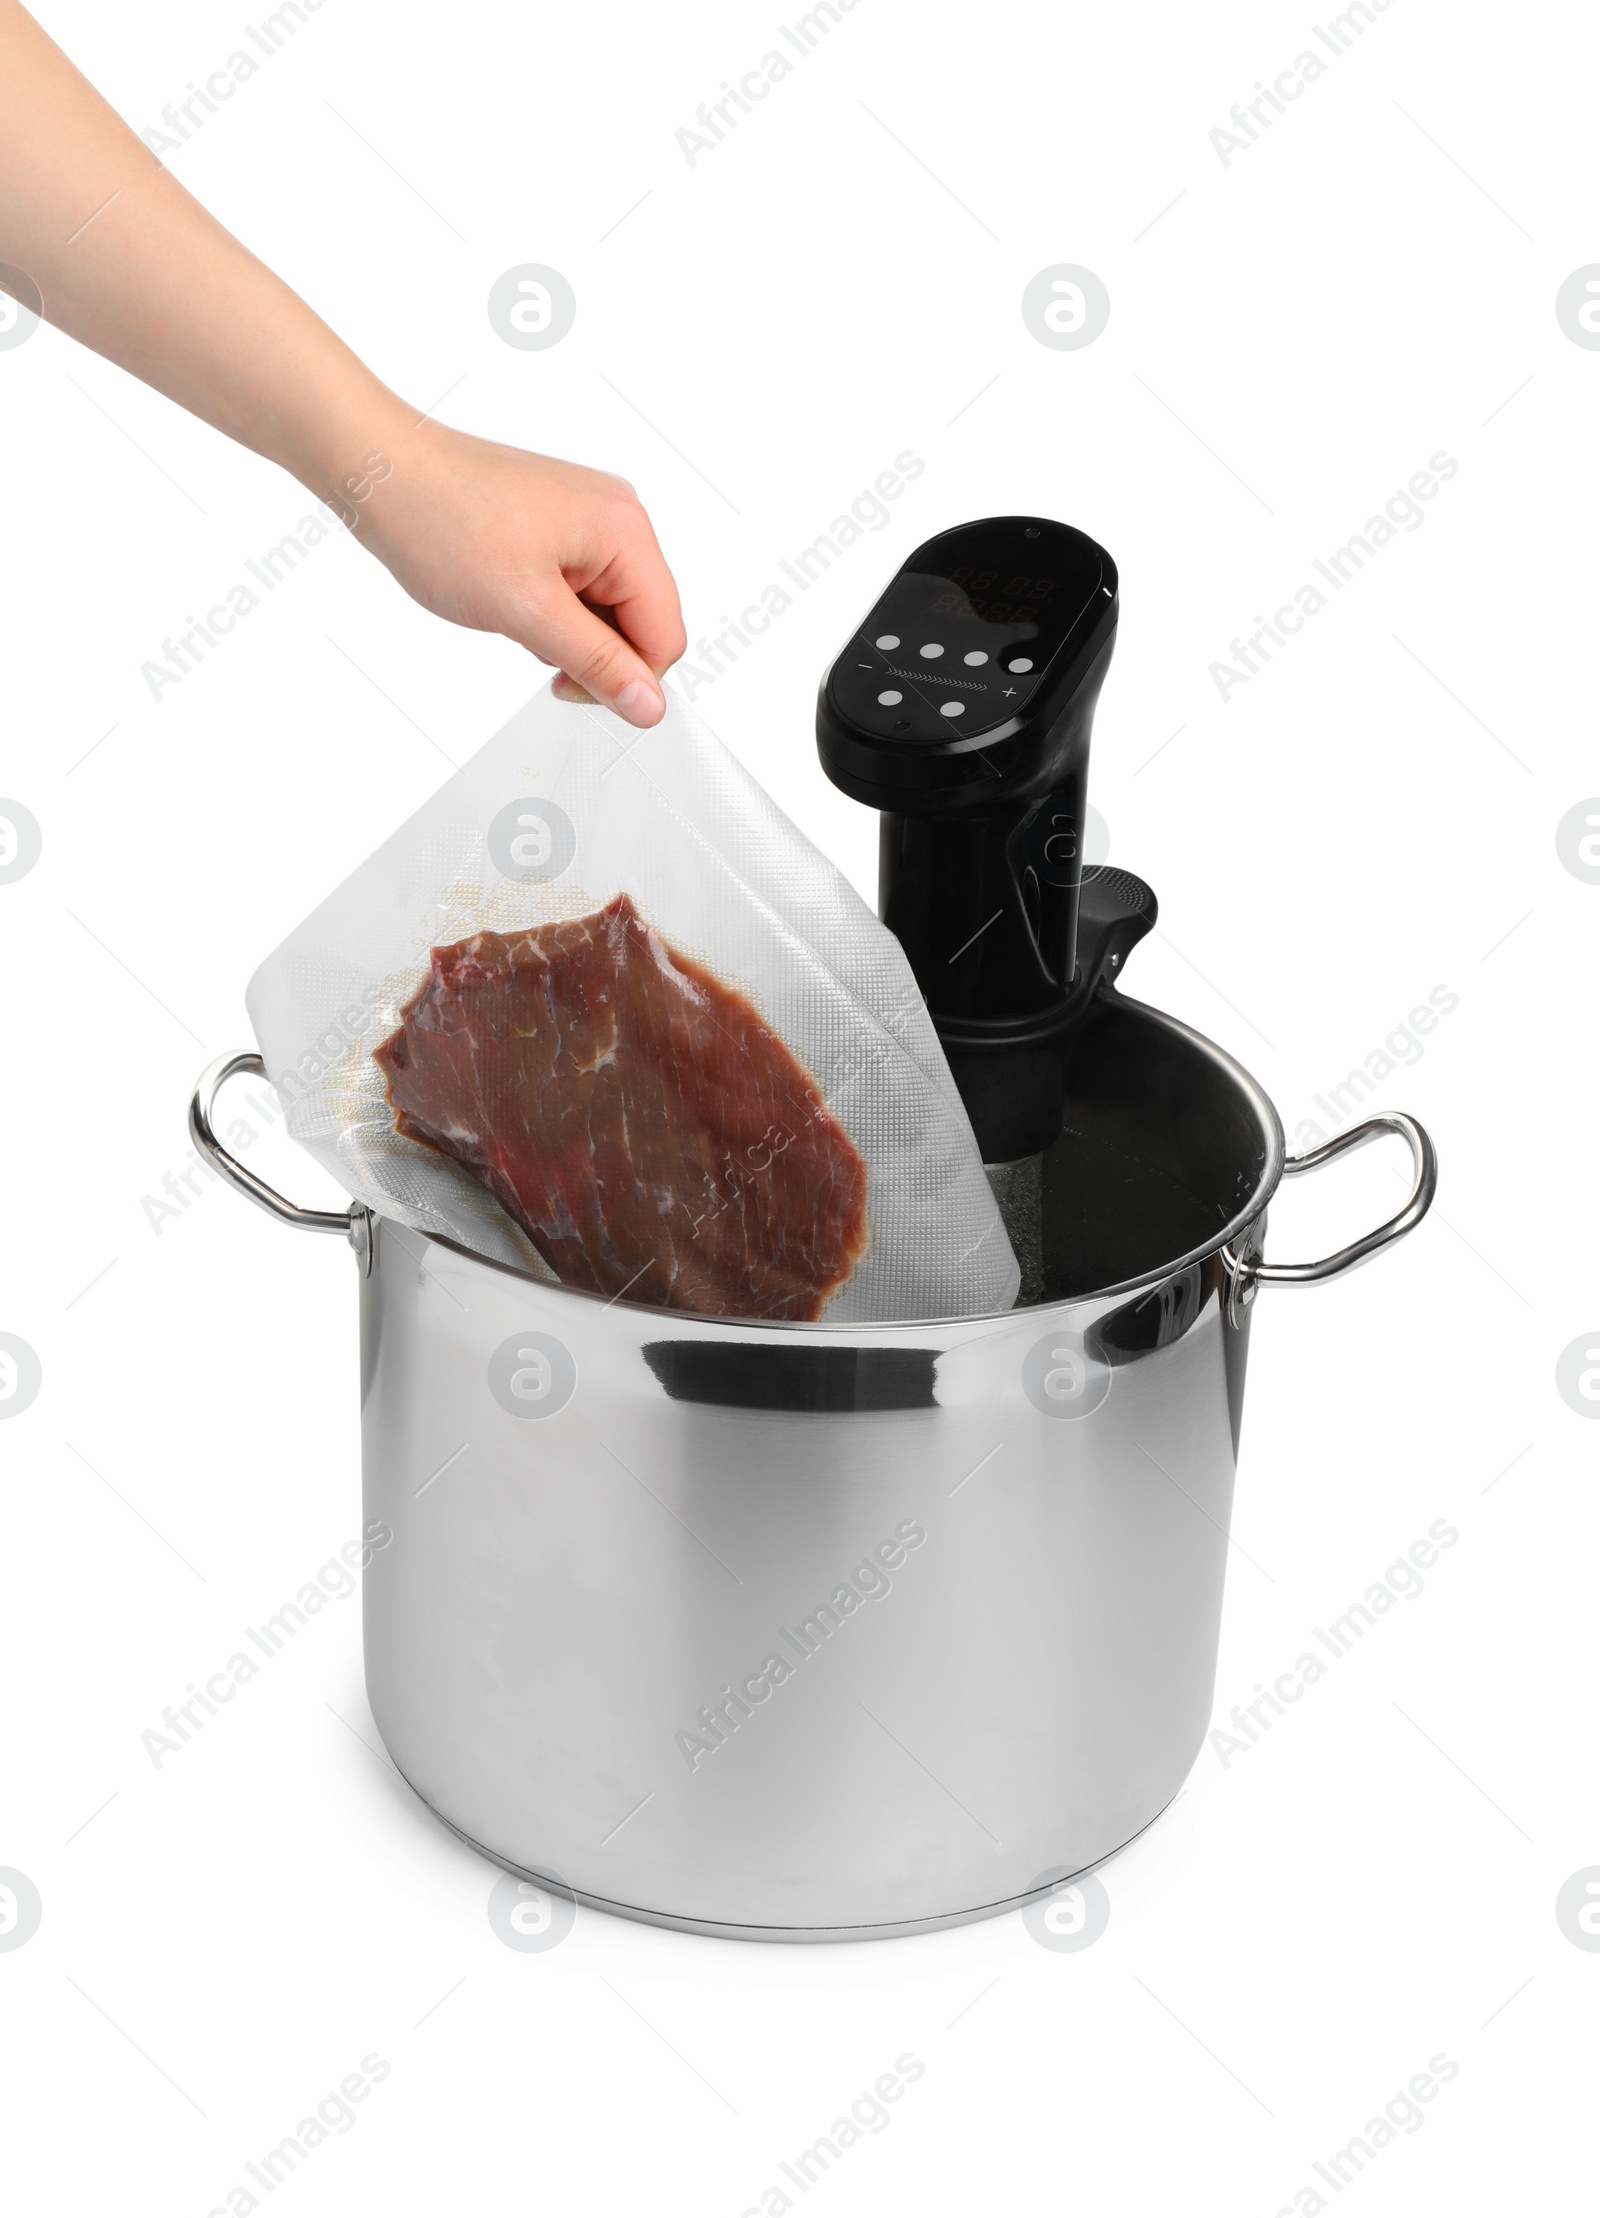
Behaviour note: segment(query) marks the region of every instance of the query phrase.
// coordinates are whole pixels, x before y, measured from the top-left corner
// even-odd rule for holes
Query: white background
[[[1557,1887],[1600,1857],[1593,1746],[1594,1430],[1556,1392],[1558,1355],[1600,1324],[1592,1131],[1596,889],[1562,866],[1555,826],[1600,786],[1591,678],[1599,358],[1557,327],[1556,287],[1600,252],[1593,184],[1594,24],[1583,12],[1398,1],[1226,167],[1207,134],[1313,43],[1310,13],[1283,7],[1001,10],[864,0],[727,141],[689,167],[673,133],[778,41],[764,9],[327,4],[168,164],[412,400],[471,430],[617,469],[640,488],[683,589],[691,640],[716,629],[908,448],[926,473],[696,706],[804,828],[872,892],[873,825],[820,776],[811,729],[818,672],[909,548],[957,519],[1027,508],[1086,528],[1119,562],[1124,620],[1095,732],[1091,790],[1118,859],[1155,884],[1163,913],[1129,983],[1236,1053],[1296,1126],[1437,986],[1460,1005],[1376,1094],[1432,1127],[1444,1171],[1432,1221],[1355,1278],[1259,1302],[1216,1699],[1219,1726],[1440,1518],[1460,1540],[1298,1707],[1228,1765],[1208,1746],[1176,1808],[1104,1872],[1110,1929],[1081,1955],[1045,1951],[1013,1916],[917,1941],[793,1950],[685,1938],[586,1913],[554,1952],[513,1953],[485,1917],[495,1870],[450,1838],[375,1752],[353,1600],[332,1606],[196,1741],[154,1771],[139,1737],[358,1528],[354,1267],[335,1243],[297,1239],[211,1185],[156,1232],[143,1205],[186,1160],[183,1106],[201,1065],[248,1040],[241,989],[259,959],[543,679],[521,652],[423,615],[353,543],[328,543],[158,705],[139,667],[309,509],[298,487],[53,331],[4,354],[5,792],[41,820],[43,861],[0,895],[7,1073],[2,1327],[39,1351],[43,1392],[2,1430],[4,1763],[0,1856],[40,1890],[40,1931],[0,1960],[0,2083],[18,2208],[207,2214],[369,2052],[392,2073],[278,2194],[296,2212],[530,2208],[742,2214],[906,2050],[926,2073],[812,2195],[850,2210],[1314,2211],[1314,2169],[1442,2051],[1460,2071],[1344,2194],[1366,2212],[1573,2207],[1600,1963],[1557,1929]],[[237,10],[86,3],[43,19],[135,126],[242,44]],[[1460,472],[1262,674],[1221,701],[1208,669],[1441,449]],[[1401,1195],[1398,1144],[1284,1193],[1271,1252],[1310,1255],[1387,1214]],[[547,353],[505,346],[484,312],[492,281],[523,261],[555,265],[577,292],[575,329]],[[1087,264],[1110,290],[1110,327],[1084,351],[1047,350],[1022,324],[1023,285],[1056,262]],[[254,1159],[308,1201],[318,1179],[280,1140]]]

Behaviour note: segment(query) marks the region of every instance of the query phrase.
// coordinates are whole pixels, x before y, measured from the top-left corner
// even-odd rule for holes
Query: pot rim
[[[1062,1299],[1002,1311],[866,1322],[770,1320],[710,1316],[565,1286],[482,1254],[445,1235],[407,1225],[406,1230],[475,1264],[563,1301],[621,1308],[640,1316],[674,1321],[674,1329],[696,1327],[761,1336],[825,1337],[855,1343],[893,1338],[909,1331],[1006,1324],[1025,1317],[1080,1307],[1161,1285],[1178,1272],[1237,1244],[1237,1236],[1264,1212],[1283,1176],[1287,1148],[1277,1108],[1257,1080],[1219,1045],[1173,1015],[1115,991],[1105,996],[1113,1005],[1139,1014],[1205,1055],[1248,1101],[1258,1121],[1265,1146],[1264,1165],[1248,1200],[1207,1240],[1136,1276]]]

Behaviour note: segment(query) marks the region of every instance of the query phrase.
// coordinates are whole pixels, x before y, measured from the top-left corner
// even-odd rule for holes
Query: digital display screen
[[[1084,621],[1091,621],[1110,591],[1102,581],[1102,551],[1078,531],[1042,520],[1003,517],[956,528],[923,545],[891,582],[834,668],[830,683],[840,711],[859,728],[889,738],[953,738],[994,728],[1021,713],[1039,691],[1054,660]]]
[[[945,587],[933,595],[927,608],[930,615],[967,615],[987,624],[1028,626],[1037,622],[1041,606],[1059,594],[1063,580],[1059,578],[962,565],[951,568],[947,579],[933,581]]]

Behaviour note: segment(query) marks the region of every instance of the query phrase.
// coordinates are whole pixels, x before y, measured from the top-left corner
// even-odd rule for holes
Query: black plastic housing
[[[881,812],[879,914],[905,947],[988,1162],[1011,1161],[1050,1145],[1060,1128],[1063,1045],[1105,966],[1079,964],[1082,845],[1092,715],[1114,646],[1118,612],[1117,570],[1109,554],[1080,531],[1047,518],[1018,516],[979,520],[939,534],[910,555],[822,680],[817,713],[818,752],[829,777],[848,794]]]

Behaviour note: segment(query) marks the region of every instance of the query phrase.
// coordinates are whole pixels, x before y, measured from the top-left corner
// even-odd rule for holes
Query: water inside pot
[[[1017,1307],[1069,1300],[1128,1283],[1217,1245],[1275,1174],[1281,1151],[1270,1105],[1244,1074],[1207,1042],[1153,1009],[1107,994],[1069,1049],[1064,1120],[1059,1139],[1040,1155],[987,1169],[1024,1276]]]

